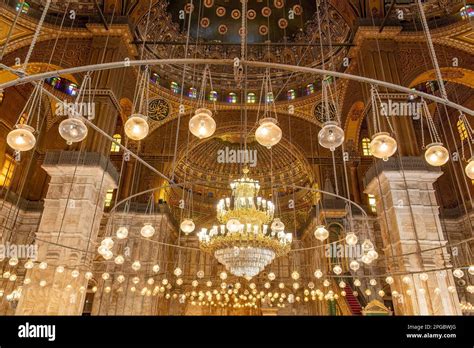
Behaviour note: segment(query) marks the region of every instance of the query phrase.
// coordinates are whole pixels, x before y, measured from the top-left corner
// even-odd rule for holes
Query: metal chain
[[[442,97],[447,100],[448,98],[446,89],[444,83],[436,54],[433,43],[431,35],[424,11],[422,2],[421,0],[417,0],[417,2],[420,14],[422,24],[424,32],[426,37],[430,55],[432,62],[434,66],[438,82]]]
[[[47,0],[41,17],[36,28],[35,33],[34,35],[31,43],[24,63],[21,69],[20,70],[24,72],[26,69],[32,54],[33,50],[35,46],[40,33],[51,2],[51,0]]]

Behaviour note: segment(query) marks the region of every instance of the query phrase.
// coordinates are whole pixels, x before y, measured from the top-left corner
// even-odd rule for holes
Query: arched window
[[[266,103],[268,103],[269,104],[274,102],[274,96],[273,92],[268,92],[266,96]]]
[[[236,93],[232,92],[228,94],[227,102],[228,101],[230,103],[237,103],[237,97]]]
[[[315,91],[315,89],[314,84],[310,83],[312,84],[308,84],[306,87],[306,95],[310,95],[314,93]]]
[[[208,100],[212,102],[217,102],[218,98],[218,93],[215,91],[210,91]]]
[[[111,207],[113,199],[114,193],[114,189],[110,189],[112,190],[108,190],[106,193],[104,204],[105,207]]]
[[[463,141],[468,138],[468,133],[466,127],[466,126],[463,121],[464,120],[458,120],[457,125],[458,132],[460,137],[461,141]]]
[[[71,96],[76,96],[78,93],[78,88],[77,84],[73,83],[69,83],[65,92]]]
[[[0,187],[6,187],[6,188],[10,187],[12,179],[16,164],[14,160],[11,156],[7,155],[6,154],[2,169],[0,173]]]
[[[371,212],[376,213],[376,200],[374,195],[368,194],[368,201]]]
[[[179,94],[180,92],[180,88],[177,82],[172,81],[170,85],[171,91],[176,94]]]
[[[194,99],[198,98],[197,97],[197,89],[193,87],[191,87],[190,89],[189,87],[188,93],[188,97]]]
[[[466,5],[466,6],[461,8],[460,13],[463,19],[469,19],[469,17],[474,17],[474,5]]]
[[[292,90],[288,90],[287,95],[288,100],[292,100],[296,99],[296,93],[294,89],[290,89]]]
[[[371,156],[370,147],[370,142],[371,142],[370,138],[363,138],[362,141],[362,148],[363,156]]]
[[[20,11],[21,8],[21,12],[27,14],[30,8],[30,7],[29,3],[23,0],[19,0],[17,3],[16,7],[16,11]]]
[[[248,92],[247,99],[247,103],[251,104],[255,104],[256,102],[256,97],[255,93],[251,93],[253,92],[249,93]]]
[[[22,124],[26,124],[27,120],[27,113],[25,113],[27,112],[23,113],[20,117],[18,121],[18,123],[24,125]]]
[[[112,136],[114,137],[112,138],[116,141],[111,143],[111,152],[115,153],[120,152],[121,149],[119,145],[118,145],[115,143],[121,144],[122,136],[120,134],[116,134]]]
[[[152,72],[150,78],[151,82],[156,83],[154,84],[159,84],[160,80],[160,75],[157,73],[156,72]]]

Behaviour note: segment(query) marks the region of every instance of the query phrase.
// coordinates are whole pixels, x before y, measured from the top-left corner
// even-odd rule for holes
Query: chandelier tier
[[[218,261],[224,265],[233,275],[250,279],[258,274],[277,257],[287,255],[291,247],[292,239],[292,233],[284,233],[284,225],[278,218],[274,218],[275,210],[274,204],[270,201],[258,196],[260,188],[259,182],[248,177],[248,169],[244,169],[244,177],[231,182],[232,196],[219,200],[217,207],[217,216],[220,226],[215,225],[210,229],[203,228],[198,234],[200,248],[204,251],[214,255]]]

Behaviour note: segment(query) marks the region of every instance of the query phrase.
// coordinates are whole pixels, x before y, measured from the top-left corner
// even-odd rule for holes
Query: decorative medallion
[[[285,18],[281,18],[280,20],[279,18],[278,24],[281,30],[282,29],[286,29],[288,26],[288,22]]]
[[[153,120],[156,121],[161,121],[167,118],[170,112],[170,107],[169,103],[165,100],[160,98],[156,98],[156,99],[151,100],[148,105],[148,117]]]
[[[205,17],[201,19],[200,24],[202,28],[208,28],[210,24],[210,22],[209,18]]]
[[[222,17],[225,16],[226,12],[226,8],[221,6],[216,9],[216,14],[218,17]]]
[[[192,13],[194,10],[194,4],[190,3],[187,3],[184,8],[185,12],[188,14]]]
[[[283,8],[284,4],[284,0],[274,0],[274,4],[275,8],[279,9]]]
[[[214,0],[204,0],[204,6],[208,8],[211,8],[214,4]]]
[[[241,15],[241,14],[240,10],[236,9],[234,9],[231,14],[231,17],[236,20],[239,19],[240,19]]]
[[[246,35],[246,31],[245,28],[241,27],[239,30],[239,35],[242,37]]]
[[[313,113],[314,117],[320,122],[323,123],[329,120],[334,120],[336,119],[336,110],[333,104],[331,102],[329,105],[330,112],[329,119],[328,118],[326,114],[326,110],[323,106],[323,103],[320,103],[314,106]]]
[[[255,10],[251,9],[249,10],[248,10],[247,14],[247,18],[250,20],[254,20],[256,18],[256,14],[257,15]]]
[[[301,5],[298,4],[293,6],[293,11],[295,15],[301,15],[303,11],[303,9]]]
[[[261,25],[259,28],[259,34],[262,35],[267,35],[269,31],[267,26],[265,25]]]
[[[225,25],[223,24],[219,26],[218,29],[219,34],[224,35],[228,32],[228,27]]]
[[[272,12],[272,11],[270,7],[263,7],[262,10],[262,14],[263,16],[269,18]]]

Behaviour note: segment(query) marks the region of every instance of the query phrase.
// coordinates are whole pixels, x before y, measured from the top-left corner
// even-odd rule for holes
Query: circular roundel
[[[204,6],[208,8],[212,7],[214,4],[214,0],[205,0],[204,2]]]
[[[283,8],[284,4],[284,0],[274,0],[274,4],[275,8],[279,9]]]
[[[330,112],[329,113],[329,118],[327,114],[327,110],[324,106],[322,102],[314,106],[313,113],[314,116],[319,122],[323,123],[329,120],[335,120],[336,118],[336,110],[335,106],[331,103],[329,105]]]
[[[227,33],[228,29],[229,28],[225,25],[223,24],[219,26],[218,29],[219,34],[224,35]]]
[[[262,35],[267,35],[269,31],[267,26],[265,25],[261,25],[259,28],[259,34]]]
[[[170,106],[166,100],[160,98],[156,98],[156,99],[151,100],[148,105],[148,117],[153,120],[155,121],[159,121],[163,120],[168,117],[168,116],[170,112]]]
[[[278,24],[281,29],[286,29],[288,26],[288,22],[285,18],[281,18],[280,20],[279,18]]]
[[[240,10],[236,9],[234,9],[231,14],[231,17],[236,20],[239,19],[240,19],[241,15],[241,14]]]
[[[188,14],[192,13],[194,10],[194,4],[190,3],[187,3],[184,8],[185,12]]]
[[[295,15],[301,15],[303,11],[303,9],[301,5],[298,4],[293,6],[293,11]]]
[[[222,17],[225,16],[226,12],[226,8],[221,6],[216,9],[216,14],[218,17]]]
[[[206,28],[208,28],[210,24],[210,22],[209,18],[205,17],[203,18],[202,18],[200,23],[201,27]]]
[[[271,8],[269,7],[263,7],[262,10],[262,15],[265,17],[270,17],[272,12]]]
[[[253,20],[255,19],[257,15],[255,10],[251,9],[250,10],[249,9],[247,13],[247,17],[249,20]]]

